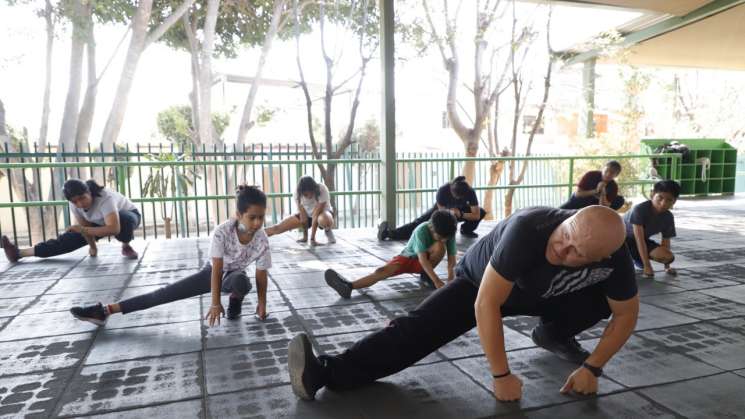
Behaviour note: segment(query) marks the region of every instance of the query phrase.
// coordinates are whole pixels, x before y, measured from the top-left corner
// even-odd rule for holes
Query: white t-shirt
[[[256,269],[261,270],[267,270],[272,267],[271,255],[268,238],[263,229],[258,230],[248,244],[241,244],[238,237],[235,220],[229,219],[216,227],[212,237],[210,255],[213,258],[223,258],[223,271],[228,272],[245,270],[252,262],[256,261]]]
[[[79,218],[84,219],[91,223],[101,226],[105,225],[105,217],[112,213],[126,210],[130,211],[136,209],[136,206],[126,197],[115,191],[105,188],[100,191],[100,197],[93,197],[93,202],[90,208],[85,210],[76,207],[71,203],[69,203],[70,211]]]
[[[330,198],[330,194],[328,188],[323,184],[319,184],[320,193],[318,198],[314,197],[309,199],[304,196],[298,196],[297,191],[295,194],[295,199],[300,201],[301,206],[304,208],[308,216],[311,217],[316,206],[320,203],[327,203],[326,210],[333,212],[333,208],[331,206]]]

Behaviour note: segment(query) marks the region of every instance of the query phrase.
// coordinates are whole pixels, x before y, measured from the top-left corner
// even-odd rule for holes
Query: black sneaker
[[[74,307],[70,309],[71,314],[76,318],[83,321],[87,321],[100,326],[105,324],[108,317],[108,315],[101,302],[99,304],[83,307]]]
[[[574,337],[568,338],[564,340],[557,340],[550,337],[543,333],[540,326],[536,326],[531,333],[531,338],[536,345],[552,353],[565,360],[577,365],[582,365],[591,354],[581,346]]]
[[[378,228],[377,237],[379,241],[382,241],[386,239],[388,235],[388,225],[389,225],[387,221],[384,221],[379,224]]]
[[[295,395],[304,400],[314,400],[316,392],[326,385],[323,375],[323,368],[320,361],[314,354],[310,341],[305,333],[300,333],[291,340],[288,350],[288,365],[292,389]]]
[[[469,238],[477,238],[479,235],[476,233],[472,231],[470,232],[466,232],[462,231],[460,232],[461,236]]]
[[[16,245],[11,242],[8,237],[3,235],[1,239],[1,243],[5,254],[8,261],[12,263],[16,263],[20,258],[19,251]]]
[[[419,281],[423,287],[434,289],[436,288],[433,282],[426,272],[421,272],[419,276]]]
[[[242,305],[244,297],[238,297],[231,295],[229,301],[227,312],[227,319],[232,320],[238,319],[241,315]]]
[[[324,274],[326,283],[338,293],[342,298],[347,299],[351,298],[351,295],[353,287],[351,283],[345,279],[332,269],[327,269]]]

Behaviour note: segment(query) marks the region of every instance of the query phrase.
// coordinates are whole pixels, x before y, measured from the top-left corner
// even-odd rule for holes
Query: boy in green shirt
[[[423,223],[415,229],[406,246],[399,255],[395,257],[385,265],[377,269],[372,273],[353,282],[348,281],[331,268],[325,272],[325,279],[328,285],[338,292],[341,297],[347,299],[351,297],[352,290],[369,287],[381,280],[404,273],[418,273],[424,283],[432,283],[437,289],[445,285],[437,275],[434,270],[447,252],[448,256],[448,282],[454,278],[454,270],[457,250],[454,238],[457,226],[457,221],[454,215],[448,210],[436,210],[428,222]]]

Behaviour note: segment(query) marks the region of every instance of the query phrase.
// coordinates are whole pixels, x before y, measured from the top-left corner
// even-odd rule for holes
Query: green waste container
[[[681,195],[692,196],[704,196],[716,194],[734,194],[735,190],[737,170],[737,150],[722,139],[642,139],[641,143],[645,151],[649,153],[655,153],[660,147],[675,141],[688,147],[689,152],[683,156],[683,159],[677,160],[676,179],[681,185]],[[656,165],[658,174],[665,179],[670,179],[673,172],[669,161]]]

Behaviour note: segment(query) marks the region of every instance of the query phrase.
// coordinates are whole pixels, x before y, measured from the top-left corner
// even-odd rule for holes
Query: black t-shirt
[[[630,211],[624,215],[624,219],[626,226],[627,238],[634,239],[633,230],[633,225],[640,225],[644,227],[645,239],[649,239],[650,237],[661,233],[663,239],[668,238],[672,238],[676,236],[674,217],[670,210],[660,214],[655,213],[651,199],[637,205]]]
[[[502,277],[518,286],[520,290],[533,297],[545,299],[573,292],[603,281],[606,296],[612,300],[625,301],[635,296],[637,292],[634,270],[627,247],[624,245],[608,259],[582,267],[576,268],[550,265],[545,256],[546,247],[550,236],[557,226],[577,211],[565,210],[546,207],[534,207],[521,210],[499,223],[491,232],[469,248],[457,266],[458,274],[479,286],[488,262]]]
[[[478,206],[478,199],[474,190],[471,187],[462,199],[456,199],[453,195],[450,188],[450,182],[440,187],[436,195],[436,200],[437,204],[448,209],[456,208],[459,209],[469,208],[472,206]]]

